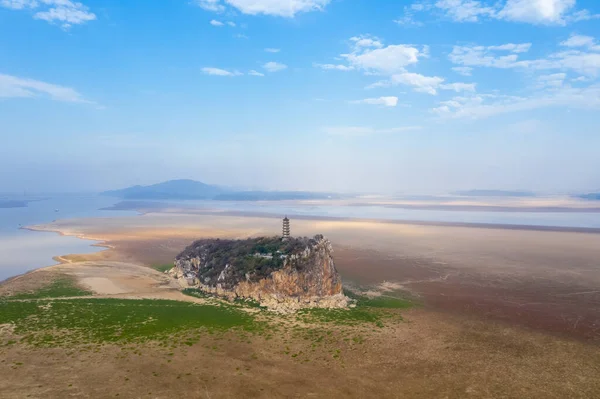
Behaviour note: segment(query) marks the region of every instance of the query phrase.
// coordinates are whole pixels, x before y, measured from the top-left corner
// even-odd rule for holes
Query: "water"
[[[118,199],[96,196],[61,196],[33,202],[24,208],[0,208],[0,280],[37,268],[55,264],[51,257],[74,253],[89,253],[98,251],[98,247],[91,247],[95,242],[46,232],[35,232],[19,229],[20,226],[48,223],[56,219],[62,219],[84,217],[119,217],[136,214],[136,211],[105,211],[100,209],[118,203]],[[180,207],[266,213],[278,215],[301,216],[320,216],[409,221],[471,223],[586,228],[600,228],[600,213],[551,212],[507,212],[424,210],[392,208],[381,206],[350,206],[304,205],[282,202],[244,202],[202,201],[169,201],[170,205]]]
[[[349,218],[433,222],[515,225],[546,227],[595,228],[600,228],[600,212],[505,212],[483,211],[439,210],[404,209],[381,206],[353,206],[305,205],[293,203],[277,202],[273,203],[263,202],[252,202],[242,201],[238,202],[218,201],[169,201],[169,205],[188,208],[211,209],[275,214],[293,216],[323,216]]]
[[[26,208],[0,208],[0,281],[13,276],[41,267],[55,264],[53,256],[75,253],[90,253],[98,251],[98,247],[93,247],[94,242],[47,232],[37,232],[20,229],[20,227],[51,222],[57,218],[100,217],[121,216],[129,214],[134,216],[135,212],[112,211],[99,211],[100,208],[109,206],[118,201],[114,199],[96,196],[61,196],[30,202]]]

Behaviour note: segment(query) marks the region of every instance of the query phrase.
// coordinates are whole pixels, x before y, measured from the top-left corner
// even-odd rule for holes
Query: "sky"
[[[600,189],[600,2],[593,0],[211,0],[0,0],[0,192],[57,192],[96,191],[184,178],[239,188],[379,193],[432,193],[466,189],[523,189],[544,192],[576,192]]]

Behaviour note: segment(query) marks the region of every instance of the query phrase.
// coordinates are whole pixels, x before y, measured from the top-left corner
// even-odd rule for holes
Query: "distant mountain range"
[[[517,191],[495,190],[468,190],[464,191],[459,191],[452,194],[461,196],[480,197],[533,197],[537,196],[534,193],[525,191]]]
[[[317,193],[302,191],[238,191],[204,183],[192,180],[172,180],[148,186],[140,186],[138,185],[123,189],[103,192],[101,195],[110,196],[128,200],[217,200],[226,201],[297,200],[339,198],[339,195],[327,193]]]
[[[102,195],[116,197],[124,199],[147,199],[168,200],[166,199],[178,200],[211,199],[220,194],[224,194],[225,190],[217,186],[191,180],[173,180],[148,186],[142,186],[138,185],[123,189],[103,192]]]

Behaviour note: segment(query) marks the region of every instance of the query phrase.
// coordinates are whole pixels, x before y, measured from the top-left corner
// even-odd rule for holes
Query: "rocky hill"
[[[241,298],[257,300],[263,305],[276,310],[288,311],[306,307],[347,307],[347,298],[343,296],[341,279],[335,267],[331,243],[320,234],[312,238],[291,238],[283,241],[280,237],[263,237],[244,240],[231,240],[209,239],[196,241],[177,256],[171,274],[185,286],[197,287],[203,291],[232,299]]]

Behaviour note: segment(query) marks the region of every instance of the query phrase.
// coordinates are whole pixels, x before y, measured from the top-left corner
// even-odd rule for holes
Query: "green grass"
[[[163,273],[170,270],[174,267],[173,264],[156,264],[158,265],[153,265],[152,268],[158,271]]]
[[[306,323],[333,323],[339,325],[347,325],[349,326],[367,323],[372,323],[377,324],[381,319],[381,315],[376,311],[356,308],[350,309],[324,309],[316,308],[314,309],[305,309],[298,312],[297,315],[300,320]]]
[[[91,291],[84,290],[77,286],[73,278],[67,276],[63,276],[54,280],[48,285],[32,292],[24,292],[8,297],[11,299],[37,299],[50,298],[73,297],[89,296],[93,294]]]
[[[136,342],[143,342],[151,340],[163,340],[176,334],[194,329],[204,329],[210,332],[238,329],[254,332],[262,328],[251,315],[232,307],[225,306],[203,305],[167,300],[82,299],[73,300],[54,300],[22,301],[0,300],[0,324],[9,323],[14,324],[16,334],[23,336],[25,342],[39,346],[57,346],[71,343]]]

